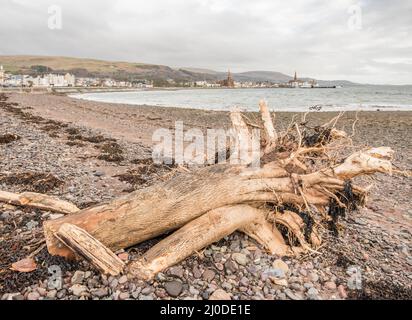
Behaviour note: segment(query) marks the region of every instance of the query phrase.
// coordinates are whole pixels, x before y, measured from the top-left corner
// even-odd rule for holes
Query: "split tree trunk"
[[[128,247],[176,229],[214,209],[235,204],[263,202],[273,202],[305,205],[310,204],[323,206],[329,204],[330,194],[323,192],[320,187],[328,189],[331,194],[344,189],[345,180],[363,173],[382,172],[391,172],[391,163],[386,159],[392,155],[392,150],[388,148],[378,148],[356,153],[339,166],[306,175],[291,174],[271,163],[260,169],[250,168],[242,166],[217,165],[200,169],[191,173],[180,175],[167,182],[137,191],[106,204],[83,210],[77,213],[55,220],[45,222],[44,227],[48,249],[51,254],[71,257],[73,253],[53,236],[63,223],[73,224],[85,230],[113,251]]]
[[[188,223],[170,236],[163,240],[153,247],[140,259],[129,266],[129,273],[133,276],[148,280],[164,269],[181,261],[196,251],[199,251],[210,244],[215,242],[231,234],[237,230],[244,228],[249,235],[255,238],[274,254],[279,254],[284,255],[289,251],[281,235],[273,232],[273,230],[269,223],[265,220],[265,212],[255,208],[245,205],[238,205],[215,209]]]

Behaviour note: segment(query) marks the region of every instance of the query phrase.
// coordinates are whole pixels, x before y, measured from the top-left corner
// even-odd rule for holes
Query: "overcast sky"
[[[296,69],[301,77],[314,77],[320,79],[344,79],[366,83],[412,84],[412,0],[406,0],[321,0],[166,0],[1,0],[0,13],[0,55],[24,54],[73,56],[161,64],[177,67],[197,67],[224,71],[229,68],[236,72],[255,70],[279,71],[291,75]],[[50,15],[47,11],[52,4],[62,8],[62,28],[51,30],[48,26]],[[358,23],[360,16],[362,25]]]

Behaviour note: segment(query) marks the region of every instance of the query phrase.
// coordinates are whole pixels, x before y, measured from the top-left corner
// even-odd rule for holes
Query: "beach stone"
[[[261,275],[261,280],[264,281],[265,281],[270,278],[274,278],[281,279],[285,278],[285,274],[283,270],[282,269],[278,269],[270,268],[272,269],[265,270]]]
[[[71,287],[70,286],[70,290],[73,294],[74,295],[79,297],[83,295],[88,292],[88,290],[86,286],[78,284],[76,284]]]
[[[309,279],[313,282],[315,283],[319,281],[319,277],[315,272],[311,272],[309,275]]]
[[[248,259],[245,254],[239,253],[234,253],[233,252],[232,257],[239,265],[245,266],[247,264],[248,260]]]
[[[154,300],[154,298],[152,294],[148,294],[150,295],[141,295],[139,296],[139,300]]]
[[[5,212],[0,215],[0,220],[6,220],[10,218],[10,214],[7,212]]]
[[[325,282],[324,287],[329,290],[336,290],[337,286],[336,286],[335,282],[329,281],[327,282]]]
[[[127,276],[125,275],[123,275],[123,276],[119,278],[118,282],[120,285],[125,284],[128,280]]]
[[[181,294],[183,287],[182,283],[178,281],[171,281],[166,283],[165,282],[164,287],[165,289],[168,294],[173,297],[177,297]]]
[[[91,294],[96,297],[101,298],[102,298],[109,295],[109,289],[107,287],[103,287],[101,288],[95,289],[91,291]]]
[[[225,281],[226,282],[222,282],[221,287],[222,285],[222,288],[228,291],[231,291],[233,287],[230,283]]]
[[[313,287],[314,286],[313,283],[309,282],[306,282],[302,285],[307,289],[309,289]]]
[[[46,296],[47,292],[47,290],[45,288],[39,287],[36,289],[37,291],[40,295],[40,296],[44,296],[42,297]]]
[[[285,275],[289,272],[289,267],[283,260],[279,259],[277,259],[272,263],[272,267],[275,269],[279,269],[283,271]]]
[[[18,300],[16,301],[24,300],[24,296],[21,294],[17,294],[13,296],[12,295],[12,300]]]
[[[121,292],[119,295],[119,299],[122,300],[126,300],[130,298],[130,294],[127,292]]]
[[[30,292],[27,296],[27,300],[33,300],[31,301],[38,300],[40,298],[40,294],[38,292],[32,291],[34,292]]]
[[[289,299],[294,300],[302,300],[303,298],[300,294],[296,293],[295,293],[291,290],[288,288],[284,290],[284,292]]]
[[[170,268],[168,273],[173,276],[181,278],[183,278],[184,272],[184,271],[183,267],[179,266],[178,267],[174,267]]]
[[[132,291],[132,296],[134,299],[138,299],[140,294],[141,290],[142,289],[138,288],[133,292]]]
[[[299,272],[302,276],[306,277],[308,274],[306,270],[304,269],[300,269]]]
[[[209,269],[205,270],[202,276],[203,279],[208,282],[211,282],[214,278],[216,274],[213,270]]]
[[[285,279],[280,279],[271,277],[270,280],[271,278],[271,280],[274,284],[279,286],[288,287],[288,281]]]
[[[297,291],[301,291],[303,289],[302,285],[301,285],[298,283],[291,283],[289,286],[290,288]]]
[[[276,295],[279,300],[286,300],[287,297],[285,293],[281,292]]]
[[[48,292],[47,293],[46,297],[50,299],[55,299],[57,295],[57,290],[52,290]]]
[[[224,269],[224,265],[221,263],[215,263],[216,270],[217,268],[219,271],[223,271]]]
[[[197,266],[195,266],[192,271],[193,273],[194,278],[198,279],[202,277],[202,270]]]
[[[218,289],[213,292],[213,293],[209,298],[209,300],[231,300],[231,295],[225,291],[221,289]]]
[[[117,279],[115,278],[113,279],[109,282],[110,289],[111,288],[113,289],[117,287],[119,283]]]
[[[310,295],[315,295],[319,294],[319,293],[317,289],[313,287],[312,287],[308,289],[307,294]]]
[[[37,227],[40,224],[36,221],[33,220],[29,221],[26,225],[27,229],[30,230],[31,230]]]
[[[242,277],[239,283],[243,286],[246,287],[249,285],[249,279],[246,277]]]
[[[142,289],[141,292],[143,295],[147,295],[153,292],[153,288],[149,287],[146,287]]]
[[[85,277],[85,273],[82,271],[76,271],[71,279],[71,283],[74,284],[81,284],[83,281]]]
[[[63,298],[67,295],[67,290],[65,289],[61,289],[63,290],[58,291],[57,296],[58,299],[62,299]]]
[[[345,287],[343,285],[339,285],[338,287],[338,291],[339,295],[342,299],[346,299],[348,296],[346,292]]]
[[[225,269],[226,273],[230,275],[230,274],[234,274],[238,269],[238,265],[234,261],[230,259],[225,264]]]
[[[190,286],[189,289],[190,294],[194,296],[200,295],[199,294],[200,292],[192,286]]]

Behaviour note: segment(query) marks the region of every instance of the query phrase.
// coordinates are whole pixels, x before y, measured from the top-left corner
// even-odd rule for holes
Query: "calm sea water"
[[[172,90],[145,90],[130,92],[89,93],[72,95],[72,97],[83,99],[103,102],[158,106],[191,108],[213,110],[229,110],[233,107],[237,106],[247,111],[254,111],[258,110],[259,99],[266,99],[271,109],[282,111],[307,111],[314,106],[320,106],[322,111],[378,110],[384,111],[412,110],[412,86],[357,86],[332,89],[288,89],[284,88],[258,89],[194,89]]]

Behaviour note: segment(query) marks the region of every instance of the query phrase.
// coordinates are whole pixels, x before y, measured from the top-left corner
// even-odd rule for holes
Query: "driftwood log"
[[[70,215],[44,223],[44,230],[48,249],[51,254],[70,258],[74,256],[75,248],[62,238],[62,228],[73,225],[81,229],[107,249],[115,251],[129,247],[171,231],[173,233],[153,247],[137,261],[131,263],[127,268],[129,275],[149,280],[157,273],[175,264],[212,243],[238,230],[247,234],[270,252],[279,256],[296,254],[318,248],[322,240],[316,229],[326,220],[336,222],[339,212],[346,210],[350,211],[363,204],[368,189],[353,184],[351,180],[357,176],[379,172],[391,174],[393,150],[386,147],[364,149],[353,153],[338,163],[331,160],[330,151],[334,142],[340,139],[348,139],[345,133],[334,128],[335,120],[316,130],[316,134],[308,138],[303,124],[291,124],[285,133],[276,133],[273,123],[274,116],[270,114],[266,104],[262,101],[260,105],[261,119],[260,125],[264,133],[260,156],[263,160],[260,167],[251,166],[256,155],[250,155],[245,163],[235,165],[227,164],[217,164],[177,175],[170,180],[129,194],[104,204],[82,210]],[[236,111],[230,116],[238,139],[236,145],[240,149],[251,140],[250,126],[244,121],[240,112]],[[311,227],[306,226],[310,219]]]
[[[2,202],[19,206],[25,206],[39,209],[52,211],[60,213],[67,214],[78,212],[79,210],[76,206],[69,202],[58,199],[54,197],[42,194],[36,193],[27,192],[19,194],[4,191],[0,191],[0,202]]]

